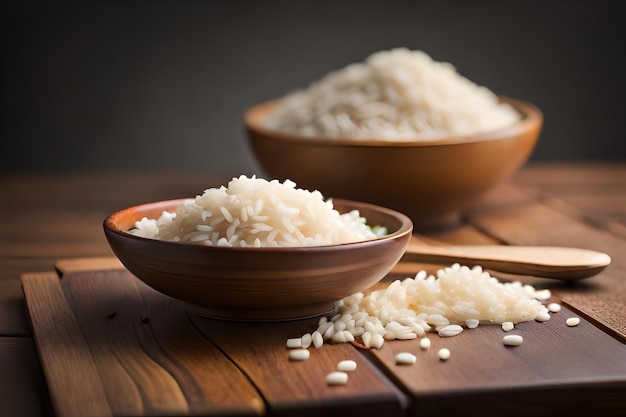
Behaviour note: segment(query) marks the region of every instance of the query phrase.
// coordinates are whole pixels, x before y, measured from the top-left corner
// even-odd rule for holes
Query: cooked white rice
[[[329,342],[352,341],[359,338],[367,348],[380,348],[386,340],[416,339],[451,325],[459,325],[464,329],[475,328],[478,323],[516,323],[533,320],[542,321],[549,319],[547,307],[539,300],[546,298],[545,290],[537,291],[533,286],[515,282],[501,282],[478,266],[471,268],[457,264],[436,271],[436,276],[421,271],[414,277],[395,281],[385,288],[366,294],[359,292],[344,298],[337,303],[338,313],[330,319],[322,318],[316,331],[322,334],[324,340]]]
[[[423,51],[411,51],[403,47],[372,54],[362,63],[356,63],[330,73],[305,89],[292,92],[280,100],[278,109],[266,119],[265,124],[270,129],[296,133],[310,137],[368,139],[399,140],[405,141],[430,140],[452,135],[464,135],[496,129],[510,125],[520,119],[520,115],[509,105],[500,102],[495,94],[487,88],[476,84],[458,73],[450,63],[436,62]]]
[[[227,186],[206,189],[202,194],[186,201],[173,212],[164,211],[158,219],[142,218],[129,232],[142,237],[165,240],[194,242],[200,244],[217,246],[256,247],[315,246],[346,243],[376,238],[386,233],[385,227],[370,227],[357,210],[341,214],[334,208],[332,200],[325,200],[319,191],[310,191],[300,188],[291,180],[282,181],[241,176],[231,180]]]

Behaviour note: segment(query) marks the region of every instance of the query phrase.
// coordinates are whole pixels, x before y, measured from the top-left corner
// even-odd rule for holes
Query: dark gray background
[[[0,17],[2,47],[0,168],[3,172],[26,171],[150,170],[208,172],[227,175],[250,174],[258,170],[246,143],[242,122],[243,111],[255,103],[283,95],[349,63],[361,61],[373,52],[401,46],[425,51],[435,59],[453,63],[461,74],[497,93],[533,102],[544,112],[545,122],[537,149],[531,158],[536,161],[626,160],[622,122],[626,113],[621,10],[618,2],[565,0],[485,1],[253,1],[231,0],[227,1],[28,2],[2,3]]]

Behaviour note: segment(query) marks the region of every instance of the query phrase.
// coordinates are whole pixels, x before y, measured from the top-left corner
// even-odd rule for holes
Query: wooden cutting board
[[[484,416],[521,415],[626,416],[626,345],[583,318],[578,327],[566,327],[565,319],[577,315],[566,306],[545,323],[533,322],[520,323],[513,332],[524,336],[524,345],[512,348],[502,345],[503,330],[497,325],[483,325],[448,339],[431,334],[432,346],[426,351],[420,350],[418,340],[386,342],[380,350],[363,350],[349,344],[325,345],[319,349],[311,348],[311,358],[303,362],[289,361],[286,340],[316,329],[317,319],[275,323],[246,323],[212,320],[187,314],[184,305],[145,286],[112,258],[60,259],[56,272],[23,274],[22,282],[34,337],[57,417],[113,416],[258,415],[287,416],[313,415],[398,416],[456,415],[474,410]],[[345,386],[326,386],[325,377],[343,359],[354,359],[358,365]],[[395,354],[402,351],[412,352],[418,357],[415,365],[395,365]],[[451,350],[451,358],[443,363],[436,355],[441,346]]]

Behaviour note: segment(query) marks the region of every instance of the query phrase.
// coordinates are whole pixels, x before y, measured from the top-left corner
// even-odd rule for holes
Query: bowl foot
[[[322,303],[310,304],[288,308],[272,309],[273,308],[259,309],[226,309],[203,307],[188,303],[186,304],[187,310],[190,314],[216,319],[234,321],[286,321],[303,319],[330,314],[336,310],[335,302],[324,302]]]

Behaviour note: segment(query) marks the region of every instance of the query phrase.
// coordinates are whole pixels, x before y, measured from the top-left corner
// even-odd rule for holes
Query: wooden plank
[[[147,313],[143,307],[139,294],[133,285],[127,285],[126,280],[120,280],[118,274],[109,274],[105,271],[99,273],[88,272],[79,276],[75,273],[65,274],[62,281],[66,293],[75,311],[76,318],[88,343],[93,348],[98,347],[93,356],[112,408],[114,415],[158,415],[162,414],[183,415],[189,411],[183,394],[173,377],[158,364],[144,351],[140,337],[142,333],[141,320]]]
[[[623,416],[626,378],[623,365],[626,361],[624,345],[612,339],[609,334],[623,342],[624,314],[624,277],[621,254],[626,252],[615,228],[602,228],[576,211],[546,199],[532,199],[536,194],[523,193],[513,187],[503,186],[479,203],[466,225],[461,228],[414,237],[411,244],[457,244],[470,243],[553,244],[587,247],[613,253],[614,265],[600,276],[573,285],[542,278],[510,275],[490,271],[502,280],[516,280],[552,290],[555,298],[571,305],[546,323],[524,323],[517,326],[535,340],[537,346],[531,348],[533,353],[518,357],[514,363],[508,358],[500,358],[495,352],[502,354],[501,331],[498,327],[485,326],[463,333],[463,339],[433,339],[430,356],[422,354],[416,342],[390,342],[379,351],[370,352],[393,374],[399,373],[392,358],[399,351],[418,352],[419,375],[412,369],[400,368],[399,383],[416,398],[407,411],[407,415],[455,415],[466,412],[480,402],[489,405],[481,408],[481,415],[489,416],[514,415],[551,415],[556,409],[571,416],[602,415]],[[585,331],[584,337],[578,332],[561,334],[565,317],[582,314]],[[436,349],[445,343],[446,347],[454,346],[453,355],[460,350],[462,357],[442,364],[436,358]],[[617,361],[620,368],[615,374],[611,368]],[[490,382],[485,380],[499,373],[501,377]],[[606,234],[602,229],[613,235],[605,244]],[[582,370],[578,367],[579,361],[588,367]],[[528,350],[527,335],[523,347]]]
[[[160,294],[144,285],[125,270],[108,269],[65,272],[62,279],[69,299],[73,300],[77,318],[90,345],[99,347],[95,358],[116,415],[124,416],[141,415],[185,415],[189,413],[207,415],[235,414],[240,415],[258,415],[264,411],[263,401],[244,375],[213,345],[193,329],[186,316],[183,304]]]
[[[564,320],[577,314],[565,308],[545,323],[529,322],[519,324],[515,331],[527,340],[519,349],[506,347],[501,343],[504,333],[498,325],[483,325],[454,338],[442,338],[431,333],[432,348],[425,352],[420,349],[417,341],[387,341],[381,350],[358,351],[412,396],[404,415],[450,415],[465,411],[473,403],[471,399],[476,393],[490,407],[484,411],[487,416],[512,415],[549,415],[555,408],[572,416],[588,416],[598,409],[595,399],[601,399],[603,415],[618,416],[623,405],[626,386],[626,349],[622,344],[585,320],[576,328],[567,327]],[[257,383],[270,404],[280,404],[287,394],[301,397],[299,405],[308,410],[323,393],[323,374],[341,357],[351,357],[347,345],[324,345],[320,350],[314,350],[308,362],[280,366],[281,361],[285,363],[284,350],[275,346],[276,342],[268,339],[293,337],[315,329],[315,320],[300,322],[296,331],[293,324],[271,325],[271,329],[244,323],[226,323],[196,317],[197,326],[213,336],[216,343],[236,361]],[[396,366],[395,354],[403,351],[414,352],[420,359],[415,366]],[[447,346],[453,353],[453,359],[444,363],[437,358],[437,349]],[[350,375],[350,385],[371,384],[371,378],[355,373]],[[358,401],[352,408],[356,415],[372,407],[358,408],[362,403]],[[569,398],[578,391],[588,394],[583,398]],[[342,353],[331,361],[326,355],[336,355],[337,350]],[[249,342],[241,344],[243,337]]]
[[[62,276],[71,272],[86,271],[97,271],[113,269],[125,269],[121,262],[115,256],[103,256],[101,257],[91,257],[75,258],[61,259],[57,260],[55,266],[57,270]]]
[[[567,285],[555,282],[551,285],[554,294],[590,319],[595,321],[624,342],[626,341],[626,307],[622,295],[626,293],[626,282],[623,278],[626,274],[626,239],[590,224],[574,213],[562,211],[555,207],[535,201],[523,193],[509,186],[503,186],[496,192],[490,194],[490,199],[483,201],[483,206],[475,208],[471,215],[471,223],[481,230],[497,239],[510,244],[531,245],[550,245],[571,246],[596,250],[609,254],[612,259],[612,264],[595,277]],[[519,204],[510,204],[516,200]]]
[[[514,350],[501,345],[502,332],[498,326],[484,326],[464,332],[462,337],[443,339],[432,335],[433,345],[429,351],[421,353],[415,341],[388,341],[380,351],[361,351],[348,344],[325,345],[320,349],[312,349],[312,358],[305,362],[292,362],[287,359],[286,338],[303,335],[316,327],[317,319],[277,323],[244,323],[220,321],[191,316],[191,322],[181,319],[185,314],[179,303],[142,286],[125,271],[117,269],[89,270],[65,272],[62,280],[66,296],[79,316],[92,318],[80,322],[83,329],[90,327],[99,335],[110,333],[101,330],[120,319],[127,322],[122,327],[140,328],[135,333],[142,350],[139,354],[148,356],[171,374],[190,403],[202,408],[201,378],[187,376],[197,367],[214,362],[214,358],[194,357],[206,347],[190,348],[199,339],[184,328],[191,324],[218,346],[255,385],[268,404],[267,415],[292,415],[299,409],[298,415],[315,415],[337,411],[367,414],[421,415],[428,410],[444,415],[460,411],[460,404],[468,405],[468,396],[476,393],[495,407],[489,409],[506,413],[533,412],[539,415],[542,408],[533,400],[537,395],[543,408],[559,407],[573,416],[589,413],[595,401],[584,403],[566,398],[578,389],[593,395],[587,400],[601,398],[610,410],[623,403],[623,394],[626,387],[626,351],[623,344],[603,333],[586,320],[574,329],[566,327],[563,320],[575,314],[566,308],[545,323],[523,323],[517,326],[527,340],[520,349]],[[354,359],[359,365],[347,386],[327,387],[323,378],[342,359]],[[393,361],[395,353],[407,350],[421,354],[418,366],[398,368]],[[84,331],[99,353],[112,337],[96,336]],[[454,357],[444,364],[435,357],[437,347],[450,347]],[[218,392],[240,391],[240,387],[219,380],[213,388]],[[128,341],[118,336],[115,343],[122,343],[120,355],[127,355],[129,348]],[[400,390],[411,393],[412,399],[408,400]],[[120,384],[118,378],[111,378],[112,382]],[[399,391],[391,381],[400,385]],[[549,397],[546,392],[557,393]]]
[[[416,349],[414,342],[388,342],[382,350],[367,353],[346,345],[326,346],[312,352],[311,360],[303,364],[286,361],[285,338],[312,330],[314,323],[255,326],[257,334],[240,323],[221,323],[217,326],[210,320],[195,317],[179,330],[171,324],[180,322],[181,309],[160,298],[151,298],[138,286],[129,298],[135,307],[137,298],[147,321],[133,322],[135,343],[177,383],[191,411],[198,410],[211,389],[202,378],[211,379],[209,371],[195,376],[192,371],[206,365],[199,352],[210,337],[217,345],[217,350],[244,377],[259,385],[249,384],[258,399],[267,401],[266,415],[288,415],[299,407],[310,407],[316,414],[337,411],[350,415],[354,409],[351,389],[374,382],[384,382],[382,391],[371,390],[368,403],[357,408],[361,414],[388,412],[393,415],[403,409],[410,415],[456,415],[476,407],[476,403],[485,404],[484,415],[519,415],[521,411],[533,415],[548,415],[563,411],[571,415],[618,415],[624,408],[624,364],[623,321],[624,265],[622,260],[624,235],[616,225],[605,223],[606,207],[619,200],[599,198],[612,190],[611,175],[606,175],[602,192],[594,197],[593,183],[584,171],[562,187],[557,180],[536,178],[536,183],[528,182],[523,185],[553,187],[557,200],[532,188],[502,187],[476,204],[468,225],[462,228],[416,237],[412,243],[425,244],[462,243],[563,244],[604,250],[613,256],[613,264],[597,277],[571,285],[530,277],[519,277],[523,281],[549,288],[568,305],[548,323],[528,323],[524,331],[526,350],[531,339],[544,348],[531,347],[532,352],[507,349],[509,356],[491,355],[493,348],[502,347],[489,337],[502,333],[498,328],[481,326],[456,338],[441,340],[455,343],[451,360],[445,363],[425,361],[429,352],[414,351],[421,360],[405,376],[399,377],[397,368],[390,360],[395,349]],[[139,200],[161,193],[153,186],[135,195],[136,190],[156,181],[151,175],[145,181],[133,180],[118,193],[111,186],[111,180],[104,177],[94,182],[80,179],[69,180],[68,185],[59,186],[57,180],[46,182],[51,206],[42,213],[37,204],[23,216],[20,228],[3,229],[0,233],[4,254],[49,262],[51,249],[64,256],[98,256],[104,264],[99,264],[94,257],[58,262],[62,274],[65,301],[75,314],[77,305],[68,295],[76,291],[96,301],[108,288],[103,281],[119,267],[108,255],[108,248],[101,233],[100,220],[93,222],[108,210],[107,204],[123,204],[130,194]],[[334,360],[351,356],[359,362],[358,373],[351,374],[349,386],[329,388],[316,385]],[[572,331],[584,330],[575,338],[565,337],[552,328],[561,313],[582,315],[583,323]],[[24,306],[14,280],[0,289],[9,289],[10,298],[3,294],[1,311],[16,311]],[[33,226],[45,226],[47,232],[33,239],[24,237],[24,220],[40,218]],[[71,219],[78,229],[86,225],[90,229],[69,233],[53,219]],[[601,202],[600,210],[582,207],[586,200],[573,198],[582,189],[591,201]],[[402,265],[391,276],[411,275],[424,265]],[[184,183],[193,194],[203,187],[204,181],[196,178],[195,184]],[[396,383],[415,398],[409,402],[388,380]],[[198,344],[189,357],[181,358],[181,352],[194,343]],[[164,194],[180,189],[180,182],[172,181]],[[67,205],[72,207],[69,215],[58,216]],[[237,387],[236,383],[220,382],[215,386]],[[201,335],[191,333],[187,327],[198,326]],[[94,187],[82,194],[75,191],[82,187]],[[30,181],[12,186],[16,191]],[[422,382],[425,388],[407,388]],[[470,379],[471,369],[479,374]],[[216,406],[207,413],[221,411]],[[586,189],[577,186],[580,179]],[[540,176],[551,172],[539,170]],[[251,407],[250,414],[260,411]]]
[[[617,235],[626,238],[626,169],[624,164],[603,162],[605,163],[534,163],[529,165],[514,176],[513,182],[517,187],[527,190],[531,190],[533,197],[541,201],[550,200],[550,205],[562,205],[561,209],[567,211],[575,211],[584,216],[588,221]]]
[[[301,336],[316,329],[318,318],[288,322],[262,323],[230,322],[192,316],[194,325],[217,344],[251,379],[267,401],[270,416],[317,416],[329,413],[339,416],[341,411],[347,415],[372,415],[401,416],[408,399],[379,371],[377,367],[362,356],[360,350],[349,344],[326,344],[318,349],[310,347],[311,357],[306,361],[289,361],[286,339]],[[355,360],[358,368],[349,374],[349,383],[343,386],[328,386],[325,381],[326,375],[335,370],[338,362],[345,359]]]
[[[174,376],[184,393],[192,414],[213,415],[229,414],[234,415],[259,415],[264,413],[265,407],[263,399],[241,370],[212,343],[209,337],[203,337],[192,324],[186,310],[184,303],[156,292],[124,270],[117,273],[110,272],[107,279],[102,281],[101,285],[108,286],[109,277],[115,275],[127,282],[133,282],[141,295],[146,309],[146,316],[142,319],[144,324],[142,328],[150,327],[150,332],[144,332],[142,347],[170,373]]]
[[[504,333],[498,325],[482,325],[475,329],[466,330],[459,336],[448,338],[430,335],[431,347],[425,351],[420,349],[418,340],[388,342],[379,350],[368,351],[415,398],[407,412],[407,416],[436,415],[456,415],[476,406],[476,397],[481,400],[480,414],[487,416],[518,415],[550,415],[556,410],[569,416],[586,416],[591,415],[622,416],[626,386],[626,347],[585,320],[576,328],[565,326],[565,318],[577,315],[566,308],[544,323],[526,322],[518,324],[512,332]],[[395,365],[395,354],[407,351],[417,355],[417,362],[410,366]],[[505,347],[502,342],[503,334],[522,334],[525,343],[518,347]],[[437,351],[444,347],[451,351],[451,358],[444,362],[438,360]],[[586,392],[582,398],[571,395],[577,392]],[[536,403],[537,395],[543,399]],[[599,406],[600,399],[605,402]]]
[[[58,262],[68,297],[72,299],[80,322],[91,346],[109,346],[121,337],[117,331],[109,330],[110,323],[134,317],[134,327],[138,326],[139,342],[127,342],[111,357],[105,357],[99,352],[96,361],[106,387],[115,383],[122,386],[118,376],[108,377],[103,367],[131,351],[133,361],[145,354],[173,376],[190,404],[190,413],[208,414],[264,412],[263,399],[267,402],[269,415],[311,415],[343,409],[347,412],[364,413],[375,411],[391,416],[402,415],[402,404],[407,401],[403,394],[351,345],[326,346],[311,353],[318,361],[290,362],[285,344],[287,338],[300,336],[315,327],[318,319],[288,322],[248,323],[222,321],[187,315],[184,304],[160,294],[144,285],[125,270],[95,270],[91,267],[81,271],[78,267],[85,264],[85,259]],[[356,380],[344,387],[328,387],[325,381],[326,374],[334,370],[341,359],[354,359],[359,365],[355,375]],[[109,265],[108,260],[96,259],[95,265]],[[196,334],[194,329],[198,329],[203,336]],[[160,409],[153,412],[161,416]],[[119,388],[126,393],[129,388]],[[254,391],[248,380],[254,383]]]
[[[56,273],[40,273],[38,274],[23,274],[22,281],[35,339],[42,365],[48,381],[48,385],[55,413],[59,417],[76,417],[81,416],[104,417],[113,415],[86,341],[83,336],[81,330],[64,298]]]

